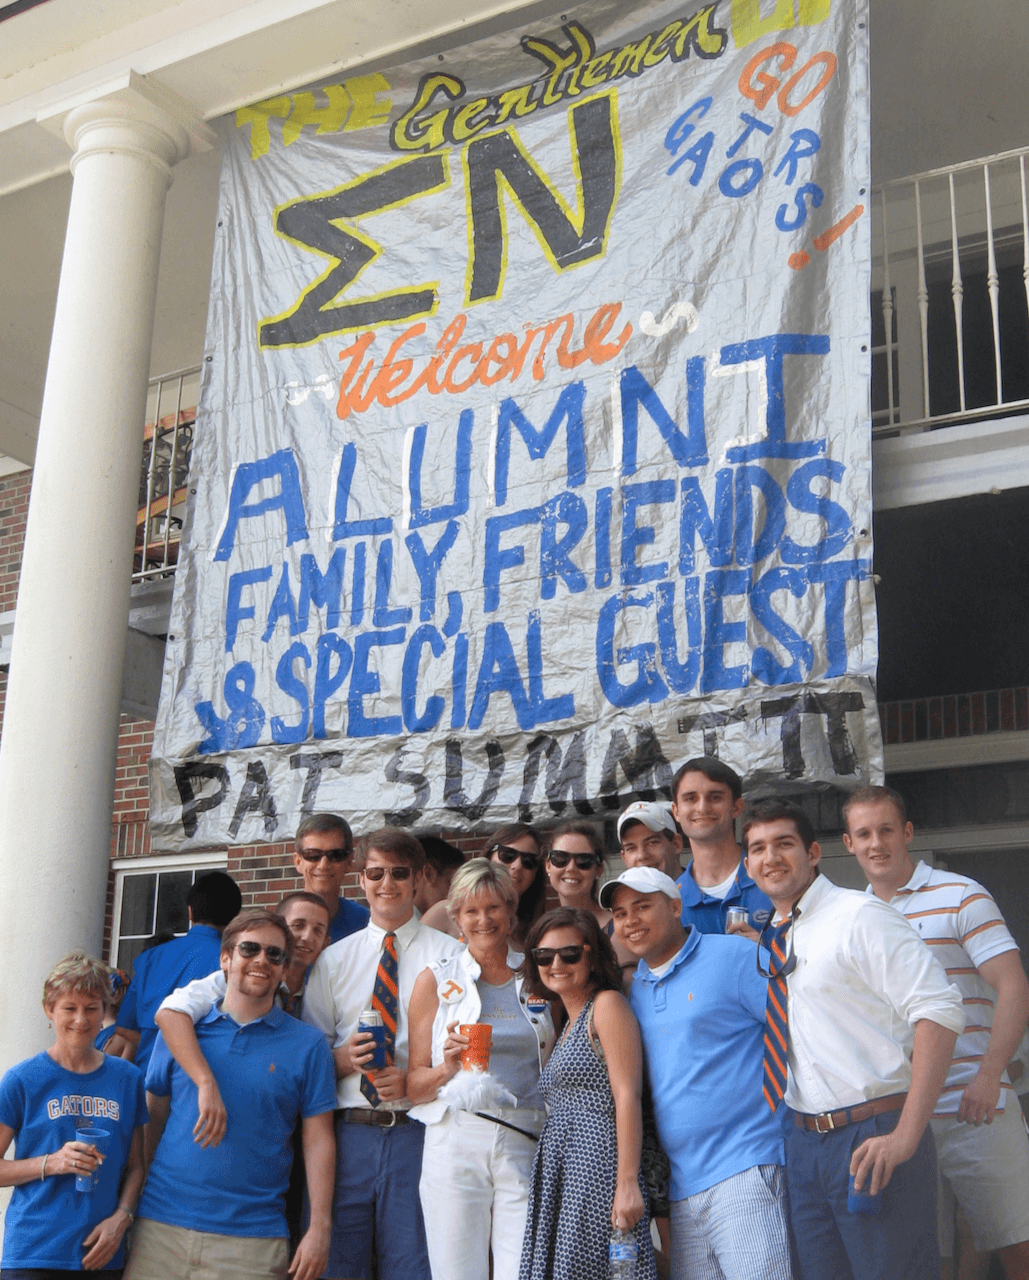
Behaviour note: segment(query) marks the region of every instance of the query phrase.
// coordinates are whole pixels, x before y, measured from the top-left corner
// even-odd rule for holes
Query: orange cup
[[[491,1045],[492,1031],[491,1023],[477,1023],[475,1024],[463,1024],[458,1027],[459,1034],[469,1037],[469,1046],[461,1052],[462,1070],[475,1070],[488,1071]]]

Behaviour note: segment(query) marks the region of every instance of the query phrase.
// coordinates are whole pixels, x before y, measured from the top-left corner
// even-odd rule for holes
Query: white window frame
[[[114,899],[112,911],[111,938],[107,959],[108,964],[115,965],[120,942],[120,921],[125,878],[127,874],[158,874],[163,871],[198,869],[203,868],[205,872],[216,870],[227,871],[227,856],[225,852],[216,850],[191,854],[157,855],[128,858],[116,858],[111,860],[111,867],[115,874]]]

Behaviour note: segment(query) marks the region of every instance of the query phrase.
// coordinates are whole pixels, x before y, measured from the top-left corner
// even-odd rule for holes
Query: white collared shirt
[[[379,960],[383,950],[386,931],[371,921],[367,927],[326,948],[311,968],[302,1009],[302,1020],[320,1029],[334,1048],[346,1043],[357,1030],[359,1014],[370,1007]],[[398,965],[398,1013],[394,1060],[397,1066],[406,1071],[408,1060],[408,1008],[414,984],[420,973],[435,961],[460,952],[464,946],[458,940],[422,924],[413,917],[395,930]],[[370,1103],[360,1091],[360,1075],[355,1073],[337,1080],[337,1100],[340,1108],[369,1107]],[[389,1104],[392,1110],[406,1110],[411,1104],[405,1099]]]
[[[965,1025],[961,994],[948,980],[941,966],[901,914],[874,897],[837,887],[819,873],[798,903],[791,944],[798,963],[787,979],[789,1038],[787,1105],[800,1113],[815,1114],[852,1106],[869,1099],[908,1091],[911,1079],[910,1063],[915,1023],[926,1018],[960,1034]]]

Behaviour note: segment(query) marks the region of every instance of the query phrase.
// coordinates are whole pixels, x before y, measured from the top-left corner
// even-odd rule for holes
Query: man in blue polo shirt
[[[615,937],[640,960],[628,997],[639,1023],[659,1139],[671,1163],[671,1244],[673,1277],[689,1275],[693,1280],[789,1280],[792,1274],[785,1198],[784,1145],[779,1122],[761,1098],[767,981],[757,970],[755,947],[744,939],[705,934],[681,924],[679,891],[670,877],[654,867],[634,867],[602,887],[599,904],[613,911]]]
[[[328,1258],[335,1159],[335,1068],[324,1036],[285,1014],[273,1001],[292,953],[292,936],[282,917],[265,910],[239,916],[223,933],[221,958],[226,980],[225,996],[196,1027],[197,1040],[224,1099],[228,1115],[225,1137],[219,1145],[199,1145],[196,1130],[199,1112],[197,1088],[158,1038],[146,1080],[150,1117],[146,1147],[152,1161],[140,1206],[126,1280],[185,1280],[199,1274],[275,1280],[285,1276],[289,1259],[284,1201],[292,1158],[291,1138],[299,1117],[311,1209],[310,1226],[298,1245],[290,1272],[294,1280],[317,1280]]]
[[[353,835],[348,823],[338,815],[327,813],[310,814],[301,821],[296,832],[294,862],[298,873],[302,876],[305,890],[318,895],[324,900],[329,911],[328,944],[334,943],[366,927],[369,920],[369,909],[340,895],[344,878],[353,871]]]
[[[136,959],[132,978],[118,1012],[115,1032],[104,1046],[104,1052],[133,1060],[145,1077],[154,1043],[158,1033],[154,1017],[162,1001],[175,989],[218,969],[222,930],[240,911],[242,900],[239,888],[230,876],[222,872],[211,872],[197,879],[188,891],[187,908],[190,924],[188,933],[145,951]]]
[[[682,923],[704,933],[736,933],[756,942],[761,929],[771,915],[771,900],[759,889],[747,871],[735,833],[735,820],[743,812],[742,781],[735,771],[715,757],[692,758],[679,768],[672,781],[672,813],[688,841],[692,858],[677,881],[682,901]],[[726,926],[726,914],[733,906],[748,911],[747,922]]]

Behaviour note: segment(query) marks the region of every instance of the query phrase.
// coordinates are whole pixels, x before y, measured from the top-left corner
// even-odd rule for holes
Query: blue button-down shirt
[[[767,983],[756,970],[756,946],[746,938],[704,935],[693,928],[668,971],[659,978],[641,961],[630,988],[630,1002],[639,1022],[659,1138],[671,1164],[671,1200],[684,1199],[749,1168],[760,1165],[785,1163],[780,1121],[769,1109],[762,1096],[763,1045]]]
[[[171,1056],[162,1036],[158,1035],[146,1080],[147,1092],[170,1097],[170,1114],[148,1176],[138,1215],[174,1226],[221,1235],[270,1238],[288,1236],[283,1205],[293,1157],[291,1139],[298,1119],[333,1111],[336,1102],[335,1069],[325,1036],[274,1007],[261,1018],[241,1026],[215,1006],[196,1026],[197,1039],[216,1079],[227,1113],[226,1138],[216,1147],[200,1148],[194,1141],[193,1129],[199,1116],[197,1088]]]
[[[212,925],[194,924],[184,937],[175,938],[141,953],[135,961],[132,978],[119,1010],[115,1025],[140,1032],[140,1040],[134,1060],[145,1076],[154,1044],[158,1033],[154,1017],[162,1001],[175,989],[220,968],[221,932]]]
[[[724,900],[713,897],[698,885],[692,873],[692,859],[677,881],[682,901],[682,924],[706,934],[725,934],[726,911],[733,906],[746,908],[749,913],[749,923],[758,933],[772,915],[772,902],[756,885],[747,872],[742,855],[736,878]]]

